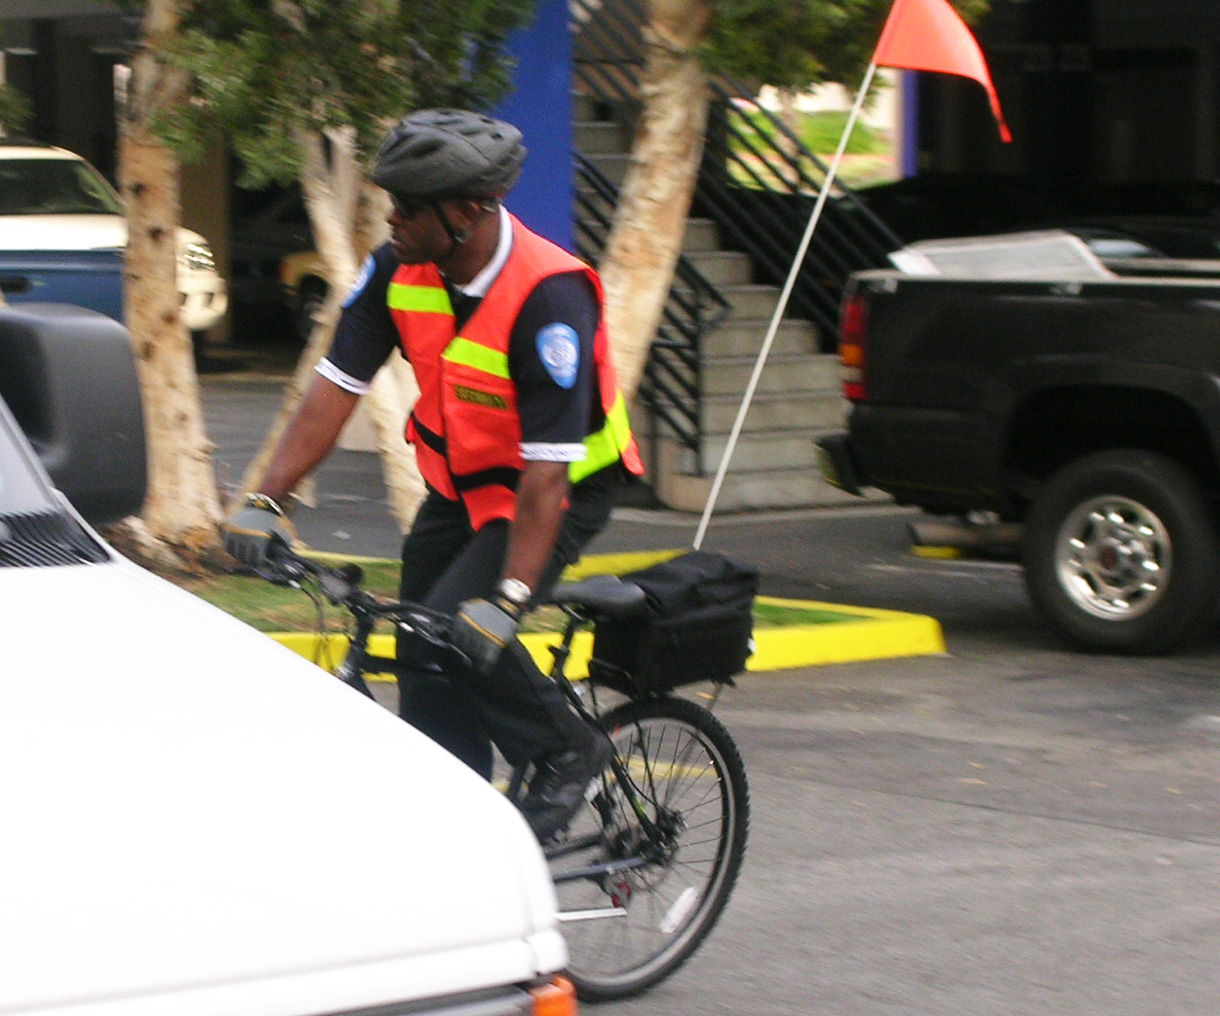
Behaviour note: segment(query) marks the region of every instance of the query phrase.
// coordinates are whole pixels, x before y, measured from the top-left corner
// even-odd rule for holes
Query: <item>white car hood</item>
[[[118,215],[90,214],[86,215],[20,215],[4,217],[3,227],[0,231],[0,248],[10,250],[66,250],[121,249],[127,244],[127,219]]]
[[[369,1003],[468,988],[472,969],[509,982],[564,962],[554,922],[554,895],[540,852],[516,810],[476,775],[385,710],[247,626],[124,561],[107,565],[0,569],[0,613],[7,636],[0,679],[0,933],[0,1012],[90,1012],[295,1012],[293,994],[309,999],[310,1012],[328,1011],[327,999],[348,1007],[356,985]]]

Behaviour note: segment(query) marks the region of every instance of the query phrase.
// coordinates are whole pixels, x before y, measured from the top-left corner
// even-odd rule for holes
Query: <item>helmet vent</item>
[[[393,128],[381,146],[372,174],[372,181],[396,197],[407,200],[437,200],[452,197],[498,197],[507,193],[516,181],[526,154],[519,131],[511,124],[482,114],[461,110],[421,110],[408,116]]]

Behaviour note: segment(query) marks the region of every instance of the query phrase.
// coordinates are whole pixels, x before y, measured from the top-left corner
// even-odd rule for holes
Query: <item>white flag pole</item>
[[[712,513],[747,413],[787,304],[823,209],[853,128],[859,116],[877,67],[876,63],[870,63],[817,199],[767,331],[715,477],[693,544],[694,549],[700,549]]]

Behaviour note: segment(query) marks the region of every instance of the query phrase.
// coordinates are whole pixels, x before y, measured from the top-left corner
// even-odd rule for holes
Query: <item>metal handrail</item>
[[[768,125],[768,130],[745,133],[735,127],[726,113],[739,100],[753,100],[750,91],[732,78],[722,77],[710,82],[713,117],[709,127],[693,204],[695,211],[718,224],[723,242],[750,255],[758,282],[782,283],[790,269],[816,196],[827,174],[827,165],[805,148],[782,121],[763,107],[751,107]],[[886,264],[886,254],[902,242],[842,184],[836,181],[833,202],[828,202],[795,284],[789,307],[793,316],[807,317],[817,325],[826,345],[834,340],[842,286],[852,271]],[[639,86],[643,63],[642,27],[647,19],[641,0],[570,0],[577,37],[575,72],[578,82],[625,126],[632,125],[640,109]],[[770,168],[765,178],[756,167],[759,163]]]
[[[702,472],[701,427],[702,390],[701,349],[703,336],[716,327],[729,311],[729,303],[685,256],[679,255],[673,281],[637,392],[643,402],[694,455],[696,472]],[[576,189],[576,244],[578,253],[590,262],[597,262],[605,247],[612,223],[611,213],[618,200],[618,190],[586,156],[575,154],[576,175],[579,185]]]

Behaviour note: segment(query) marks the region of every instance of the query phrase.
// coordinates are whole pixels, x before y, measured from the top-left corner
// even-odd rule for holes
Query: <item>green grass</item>
[[[259,630],[269,632],[340,632],[346,629],[347,614],[339,608],[326,604],[319,624],[319,614],[312,600],[299,589],[274,585],[258,577],[246,575],[227,575],[192,581],[186,584],[188,590]],[[759,628],[843,622],[858,619],[854,615],[803,605],[760,601],[755,604],[755,626]],[[389,598],[397,595],[399,563],[390,559],[360,562],[365,576],[363,586],[370,592]],[[555,631],[561,628],[564,616],[555,608],[544,608],[530,615],[525,624],[525,631]]]
[[[731,123],[738,136],[731,136],[730,145],[740,161],[730,160],[727,168],[731,177],[742,186],[753,189],[788,189],[790,171],[774,153],[767,139],[775,139],[778,130],[765,116],[758,112],[733,111]],[[849,186],[857,187],[892,179],[894,172],[894,154],[892,141],[884,134],[877,132],[859,120],[853,129],[838,174],[839,181]],[[814,153],[828,163],[838,146],[848,118],[848,113],[827,111],[801,115],[796,131],[806,150]],[[805,170],[816,180],[821,173],[806,165]]]
[[[859,620],[860,616],[813,606],[769,603],[765,601],[756,601],[754,607],[755,628],[771,628],[798,625],[834,623]]]
[[[830,155],[836,151],[848,118],[847,112],[826,111],[813,114],[804,114],[800,116],[796,133],[806,150],[819,155]],[[738,111],[731,114],[731,126],[757,150],[765,152],[768,148],[767,139],[774,139],[778,132],[769,119],[760,113]],[[878,154],[890,151],[891,144],[859,119],[853,129],[844,153],[852,155]],[[745,150],[745,141],[734,138],[731,143],[734,150],[740,153]]]
[[[259,577],[247,575],[226,575],[191,581],[185,584],[191,592],[261,631],[319,631],[317,608],[311,599],[299,589],[275,585]],[[369,592],[386,597],[397,595],[399,565],[397,561],[378,561],[362,563],[365,576],[363,585]],[[339,608],[326,604],[323,631],[345,631],[347,615]]]

